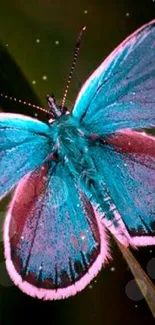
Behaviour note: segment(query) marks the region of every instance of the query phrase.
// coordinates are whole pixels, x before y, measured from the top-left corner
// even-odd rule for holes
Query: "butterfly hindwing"
[[[106,143],[95,148],[92,154],[97,166],[101,178],[105,181],[109,194],[109,195],[115,206],[114,212],[114,219],[112,220],[112,224],[115,228],[119,240],[120,231],[129,236],[129,241],[132,245],[143,246],[155,244],[155,201],[154,197],[155,193],[155,138],[139,132],[128,130],[123,130],[111,136],[106,138]]]
[[[21,115],[15,114],[4,113],[0,113],[0,197],[2,197],[25,175],[32,170],[39,166],[45,159],[49,153],[50,145],[49,126],[35,119]]]
[[[98,272],[109,255],[105,233],[95,213],[91,204],[86,197],[75,184],[69,172],[63,163],[52,162],[25,176],[18,186],[5,222],[4,233],[5,252],[7,268],[10,275],[14,282],[25,292],[30,295],[45,299],[60,299],[73,295],[84,288]]]
[[[84,85],[81,90],[76,101],[75,106],[72,112],[72,116],[78,121],[79,125],[84,128],[89,134],[93,133],[103,135],[125,128],[136,128],[151,127],[155,125],[155,101],[154,97],[155,91],[155,71],[154,67],[155,57],[155,20],[141,28],[129,37],[117,48],[110,55],[89,78]]]

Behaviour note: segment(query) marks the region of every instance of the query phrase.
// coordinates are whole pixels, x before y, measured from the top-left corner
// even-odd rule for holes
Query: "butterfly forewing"
[[[10,191],[12,187],[16,185],[22,177],[40,165],[41,165],[48,155],[50,149],[52,149],[49,133],[49,126],[32,118],[16,114],[0,113],[0,197],[4,196],[6,193]]]
[[[103,135],[125,128],[140,128],[145,127],[149,128],[155,125],[155,95],[155,21],[153,21],[138,30],[130,36],[117,48],[109,56],[90,77],[83,86],[76,101],[72,114],[83,128],[84,127],[89,134],[92,133]]]

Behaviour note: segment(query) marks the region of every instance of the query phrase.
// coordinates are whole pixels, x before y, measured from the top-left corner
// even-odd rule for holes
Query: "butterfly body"
[[[137,247],[155,244],[155,138],[144,133],[143,128],[151,128],[155,126],[155,103],[154,99],[155,87],[155,20],[141,28],[125,40],[100,66],[86,82],[81,90],[71,114],[56,104],[53,96],[48,96],[48,103],[53,119],[46,123],[21,115],[0,113],[0,198],[16,187],[15,192],[6,217],[4,227],[4,240],[6,263],[8,271],[15,284],[29,295],[43,299],[61,299],[75,294],[83,289],[95,277],[102,266],[110,258],[107,231],[125,246]]]
[[[100,170],[96,167],[95,163],[95,159],[91,153],[92,148],[96,148],[101,145],[98,138],[95,140],[91,137],[86,134],[84,128],[82,129],[78,128],[74,122],[74,120],[71,115],[66,115],[68,116],[63,116],[57,119],[50,125],[51,131],[51,138],[55,141],[52,143],[54,150],[54,156],[65,165],[72,176],[74,178],[75,184],[80,184],[81,189],[93,200],[96,205],[103,204],[104,195],[107,193],[102,193],[100,183],[101,183],[103,189],[104,178],[104,174],[100,175]],[[103,208],[101,210],[105,212],[105,203]],[[104,145],[104,140],[102,139],[103,147]],[[94,198],[92,194],[94,190]]]

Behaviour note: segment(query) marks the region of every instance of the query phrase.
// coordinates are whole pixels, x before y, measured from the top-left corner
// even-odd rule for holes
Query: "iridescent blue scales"
[[[110,258],[107,233],[112,233],[123,245],[136,247],[155,244],[155,139],[143,132],[143,128],[151,128],[155,126],[155,20],[140,29],[121,44],[101,65],[86,82],[79,94],[71,114],[60,116],[50,123],[46,123],[21,115],[4,113],[0,113],[0,196],[2,197],[16,187],[12,201],[5,220],[4,229],[4,240],[6,263],[9,274],[17,286],[23,291],[31,296],[46,299],[61,299],[74,295],[85,287],[97,274],[105,262]]]

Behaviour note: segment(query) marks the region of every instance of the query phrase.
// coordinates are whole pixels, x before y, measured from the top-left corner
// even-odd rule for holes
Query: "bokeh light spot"
[[[155,258],[153,258],[148,262],[147,267],[147,272],[149,276],[153,279],[155,279]]]
[[[138,286],[137,282],[139,283],[142,288],[143,286],[144,294],[147,293],[147,288],[144,282],[145,281],[143,281],[139,279],[138,278],[136,283],[136,280],[131,280],[126,286],[125,290],[126,294],[128,297],[130,299],[134,301],[139,301],[143,299],[144,297]]]

